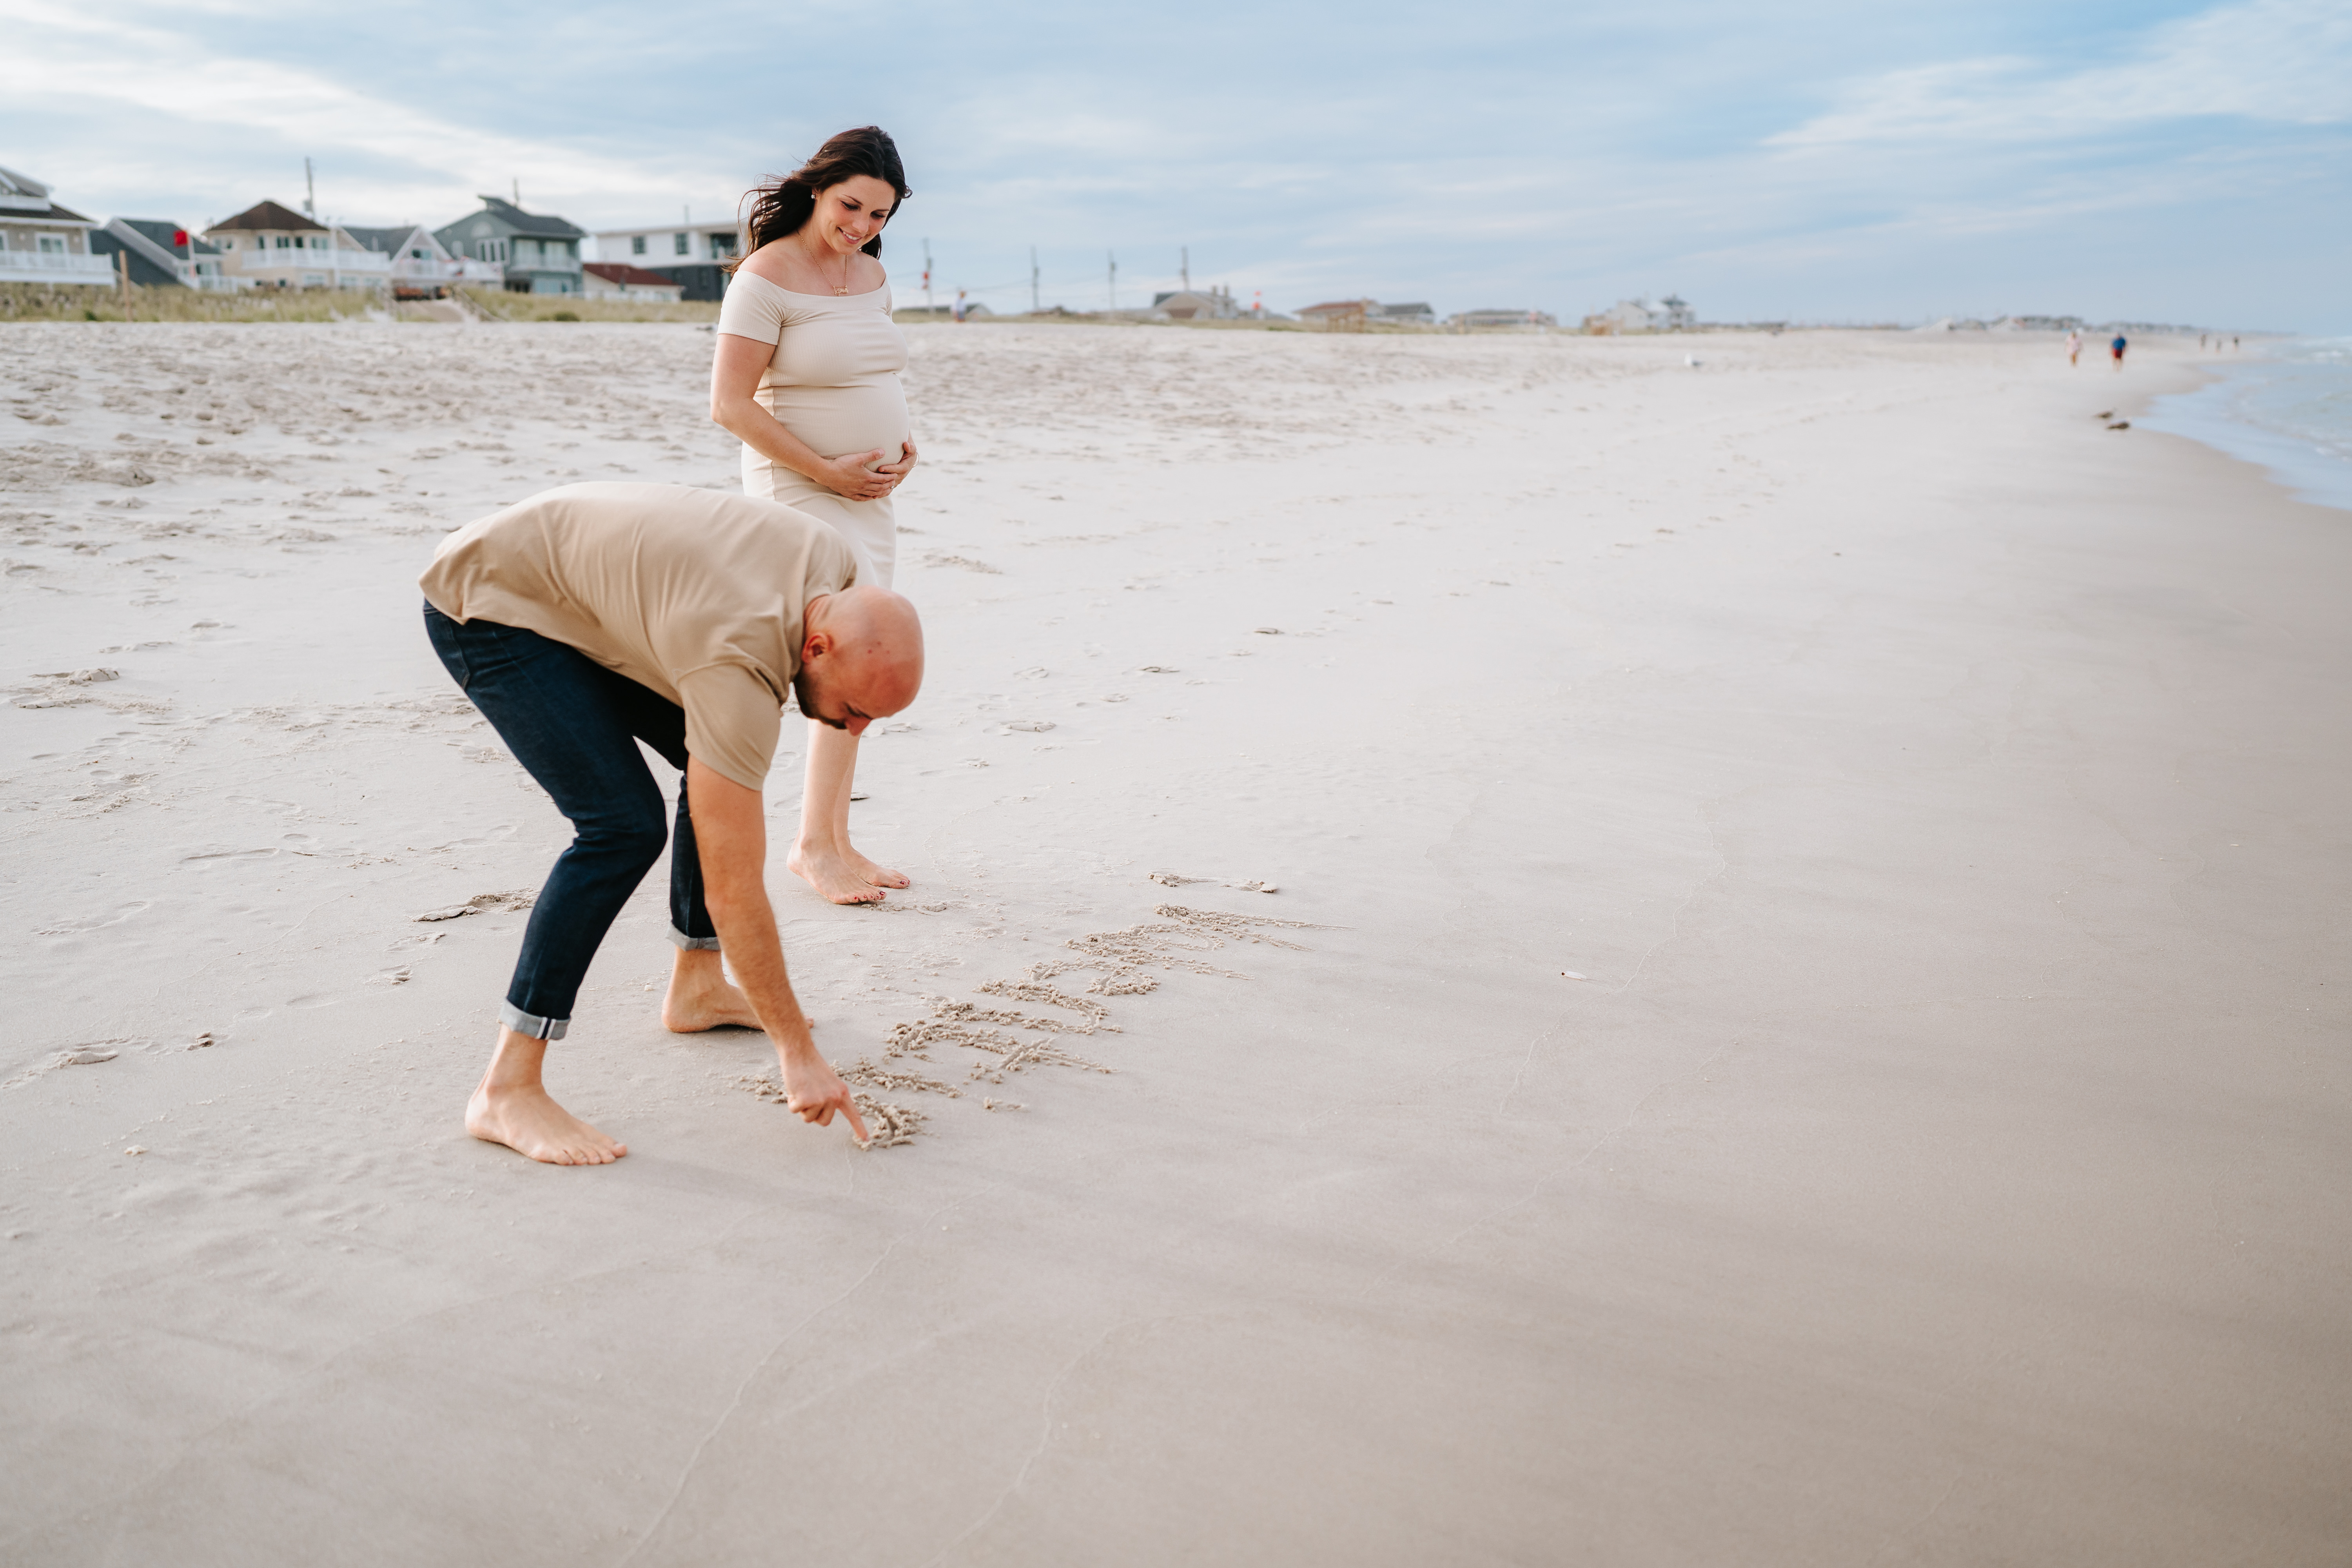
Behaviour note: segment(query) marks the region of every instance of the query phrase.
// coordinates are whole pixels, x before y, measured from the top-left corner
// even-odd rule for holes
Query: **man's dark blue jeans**
[[[453,678],[575,828],[575,839],[557,860],[531,911],[500,1021],[517,1033],[551,1040],[563,1037],[583,977],[602,939],[668,839],[660,792],[636,742],[640,740],[682,772],[688,763],[683,709],[571,647],[530,631],[476,619],[460,625],[427,603],[424,610],[428,637]],[[683,948],[717,949],[719,944],[707,908],[685,784],[680,778],[671,860],[671,940]]]

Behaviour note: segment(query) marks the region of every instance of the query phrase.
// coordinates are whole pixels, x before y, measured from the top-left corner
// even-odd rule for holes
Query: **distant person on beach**
[[[860,561],[860,582],[887,589],[893,581],[897,536],[892,495],[918,460],[900,374],[907,363],[907,343],[894,323],[887,274],[878,259],[883,227],[909,193],[895,143],[881,129],[870,126],[837,133],[793,174],[754,189],[746,255],[735,262],[718,325],[710,391],[710,417],[740,440],[744,493],[789,504],[838,529]],[[864,856],[851,843],[848,820],[859,737],[812,720],[798,837],[786,858],[787,868],[836,904],[873,902],[910,885],[907,877]]]
[[[2119,332],[2113,340],[2110,346],[2114,368],[2119,372],[2123,367],[2127,343],[2126,338]]]
[[[866,580],[855,551],[835,528],[774,501],[679,486],[594,482],[546,490],[449,534],[421,577],[427,634],[451,676],[576,830],[533,904],[504,1005],[493,1058],[467,1109],[468,1132],[548,1163],[596,1165],[625,1155],[625,1146],[566,1112],[542,1087],[547,1044],[565,1037],[580,985],[604,935],[665,845],[664,803],[639,742],[681,771],[671,847],[670,939],[677,948],[661,1018],[676,1033],[733,1026],[766,1030],[778,1052],[789,1109],[821,1126],[841,1112],[862,1143],[868,1136],[847,1088],[818,1052],[791,985],[764,881],[767,846],[761,793],[781,733],[781,707],[789,692],[813,723],[850,736],[912,702],[923,676],[922,630],[912,605]],[[741,989],[722,968],[721,943]]]
[[[2071,366],[2078,364],[2083,341],[2079,330],[2070,330],[2065,342],[2065,347]]]

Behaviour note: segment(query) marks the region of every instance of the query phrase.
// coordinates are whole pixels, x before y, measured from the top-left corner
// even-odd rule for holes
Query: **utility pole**
[[[1182,288],[1187,293],[1191,291],[1189,273],[1189,247],[1180,247],[1180,275]]]
[[[1032,246],[1032,269],[1033,315],[1038,313],[1041,309],[1040,286],[1040,274],[1036,248]]]
[[[305,211],[315,221],[316,217],[314,174],[311,158],[305,156],[306,195]]]
[[[923,241],[924,254],[922,279],[925,310],[928,314],[933,308],[932,289],[932,262],[929,240],[926,237]]]
[[[1116,289],[1117,267],[1115,253],[1106,253],[1108,257],[1108,280],[1109,310],[1114,312],[1117,309],[1116,299]]]

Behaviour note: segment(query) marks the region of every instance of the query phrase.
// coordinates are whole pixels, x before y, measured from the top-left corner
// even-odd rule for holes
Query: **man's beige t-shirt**
[[[799,667],[805,604],[856,582],[856,555],[832,527],[780,502],[678,485],[593,482],[550,489],[458,530],[443,542],[419,583],[428,602],[457,622],[478,619],[530,630],[568,646],[684,708],[688,754],[748,789],[762,788],[780,736],[782,706]]]

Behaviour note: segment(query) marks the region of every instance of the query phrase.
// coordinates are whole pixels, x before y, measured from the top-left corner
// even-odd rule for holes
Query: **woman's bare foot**
[[[845,847],[840,853],[854,873],[868,884],[877,888],[904,889],[911,886],[910,879],[903,873],[873,861],[853,847]]]
[[[744,994],[726,978],[719,952],[706,949],[679,949],[662,1007],[662,1022],[671,1032],[690,1033],[728,1026],[759,1029],[763,1026]]]
[[[537,1084],[494,1087],[487,1078],[469,1101],[466,1117],[467,1131],[477,1139],[502,1144],[535,1161],[565,1165],[610,1163],[627,1153],[625,1147],[563,1110]]]
[[[882,901],[886,888],[906,888],[911,884],[902,874],[881,867],[854,850],[796,843],[787,856],[787,868],[833,902],[845,905]]]

